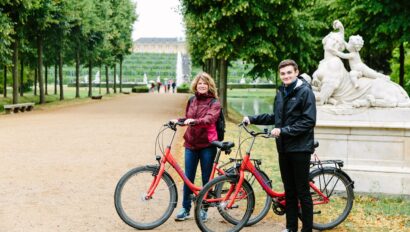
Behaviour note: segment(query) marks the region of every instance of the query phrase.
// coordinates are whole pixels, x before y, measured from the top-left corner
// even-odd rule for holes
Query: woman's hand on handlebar
[[[186,125],[194,125],[196,121],[195,119],[189,118],[185,120],[184,123]]]

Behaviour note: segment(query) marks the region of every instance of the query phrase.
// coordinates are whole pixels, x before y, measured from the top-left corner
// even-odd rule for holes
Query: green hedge
[[[123,83],[122,86],[122,88],[131,88],[139,86],[146,86],[146,84],[140,83]],[[89,86],[88,83],[79,83],[79,87],[87,87]],[[100,87],[100,84],[96,83],[92,83],[92,87]],[[71,87],[76,87],[75,83],[70,83],[66,86]],[[106,83],[101,83],[101,88],[105,88],[106,87]],[[109,88],[113,88],[114,84],[113,83],[109,83]],[[118,82],[117,84],[117,88],[121,87],[120,86]]]
[[[189,93],[190,91],[190,87],[187,83],[183,83],[182,85],[177,87],[177,93]]]
[[[132,92],[135,93],[147,93],[149,92],[149,88],[145,85],[146,86],[136,86],[132,88]]]
[[[275,88],[275,84],[244,84],[228,83],[228,89],[243,89],[254,88],[267,89],[271,89]]]

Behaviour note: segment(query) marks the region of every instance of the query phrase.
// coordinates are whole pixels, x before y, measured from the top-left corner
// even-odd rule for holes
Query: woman
[[[213,100],[217,98],[217,90],[214,81],[210,75],[204,72],[202,72],[195,77],[191,85],[191,91],[194,92],[195,96],[189,99],[186,109],[186,116],[185,118],[170,120],[174,122],[180,121],[189,126],[186,131],[184,136],[185,158],[185,174],[192,183],[194,183],[197,167],[200,160],[202,175],[202,184],[205,185],[209,180],[212,168],[212,166],[216,153],[216,147],[211,146],[211,142],[218,139],[217,134],[216,126],[215,124],[219,116],[221,107],[219,101]],[[186,184],[184,184],[182,208],[176,216],[175,221],[182,221],[190,217],[191,201],[191,197],[192,192]],[[202,219],[206,221],[207,214],[204,210],[201,214]]]

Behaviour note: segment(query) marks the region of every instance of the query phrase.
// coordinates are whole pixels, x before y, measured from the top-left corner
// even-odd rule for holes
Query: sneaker
[[[186,208],[181,208],[181,209],[176,216],[175,221],[183,221],[191,217],[190,216],[189,210],[185,209]]]
[[[200,217],[203,222],[206,222],[208,219],[208,215],[207,211],[203,210],[201,210],[200,213]]]

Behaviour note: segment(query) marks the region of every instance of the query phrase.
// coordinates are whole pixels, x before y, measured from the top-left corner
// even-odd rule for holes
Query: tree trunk
[[[116,64],[114,61],[114,84],[113,89],[114,87],[114,93],[117,93],[116,87],[116,83],[117,79],[116,77],[117,77],[116,71],[117,73]]]
[[[100,77],[102,76],[101,73],[102,75],[101,69],[102,71],[101,63],[99,66],[99,95],[101,95],[101,82],[102,78]]]
[[[218,96],[219,94],[219,90],[220,88],[218,80],[219,80],[219,79],[217,75],[218,64],[218,60],[214,57],[213,59],[212,57],[211,64],[211,70],[210,74],[211,76],[214,80],[218,91]]]
[[[109,87],[109,75],[108,71],[109,73],[108,67],[109,66],[105,65],[106,82],[106,94],[110,94]]]
[[[20,61],[20,96],[24,96],[23,92],[24,90],[23,77],[24,79],[24,62],[21,56]]]
[[[4,72],[3,87],[3,95],[5,99],[7,96],[7,65],[4,65]]]
[[[89,81],[88,85],[89,89],[88,93],[88,97],[91,97],[92,95],[92,67],[93,69],[92,64],[93,66],[92,61],[93,60],[89,59],[88,75],[88,83]]]
[[[38,35],[37,40],[37,56],[38,65],[37,63],[38,69],[38,76],[39,86],[40,96],[40,100],[39,104],[43,104],[45,103],[44,86],[43,75],[42,71],[43,63],[42,57],[43,51],[42,37]]]
[[[214,78],[215,81],[217,77],[217,62],[218,62],[216,58],[214,56],[212,59],[211,68],[212,66],[210,75]]]
[[[38,68],[35,68],[34,84],[34,95],[37,96],[37,89],[38,75]]]
[[[204,71],[209,74],[211,73],[211,69],[212,59],[206,59],[205,64],[205,69]]]
[[[18,97],[19,97],[18,92],[18,86],[19,88],[18,79],[18,56],[19,40],[16,38],[12,46],[13,46],[13,53],[12,60],[13,66],[12,70],[13,88],[13,97],[12,102],[13,104],[17,104],[19,100]]]
[[[48,67],[49,66],[45,65],[45,95],[48,95]]]
[[[221,90],[221,72],[220,65],[222,60],[219,60],[218,58],[217,63],[215,68],[218,69],[218,76],[214,78],[216,78],[216,84],[218,92],[218,96],[221,96],[222,93],[221,92],[222,88]]]
[[[80,53],[78,49],[76,51],[75,68],[75,73],[76,77],[75,81],[76,91],[75,98],[80,98],[80,88],[79,84],[80,72]]]
[[[123,69],[122,71],[122,65],[123,59],[121,58],[118,60],[120,61],[119,66],[120,64],[120,84],[119,82],[120,88],[120,93],[122,93],[122,73]]]
[[[228,63],[225,59],[221,59],[220,62],[220,73],[219,71],[220,77],[220,100],[221,104],[224,110],[225,116],[228,117],[227,98],[227,81],[228,67]]]
[[[405,57],[405,51],[403,42],[402,42],[399,49],[400,51],[399,62],[400,66],[399,71],[399,85],[403,87],[404,87],[404,69],[405,63],[404,65]]]
[[[58,71],[58,67],[57,62],[54,66],[54,95],[57,95],[57,85]]]
[[[59,75],[59,79],[60,95],[60,100],[64,100],[64,96],[63,83],[63,61],[62,52],[60,49],[58,56],[58,63]]]

